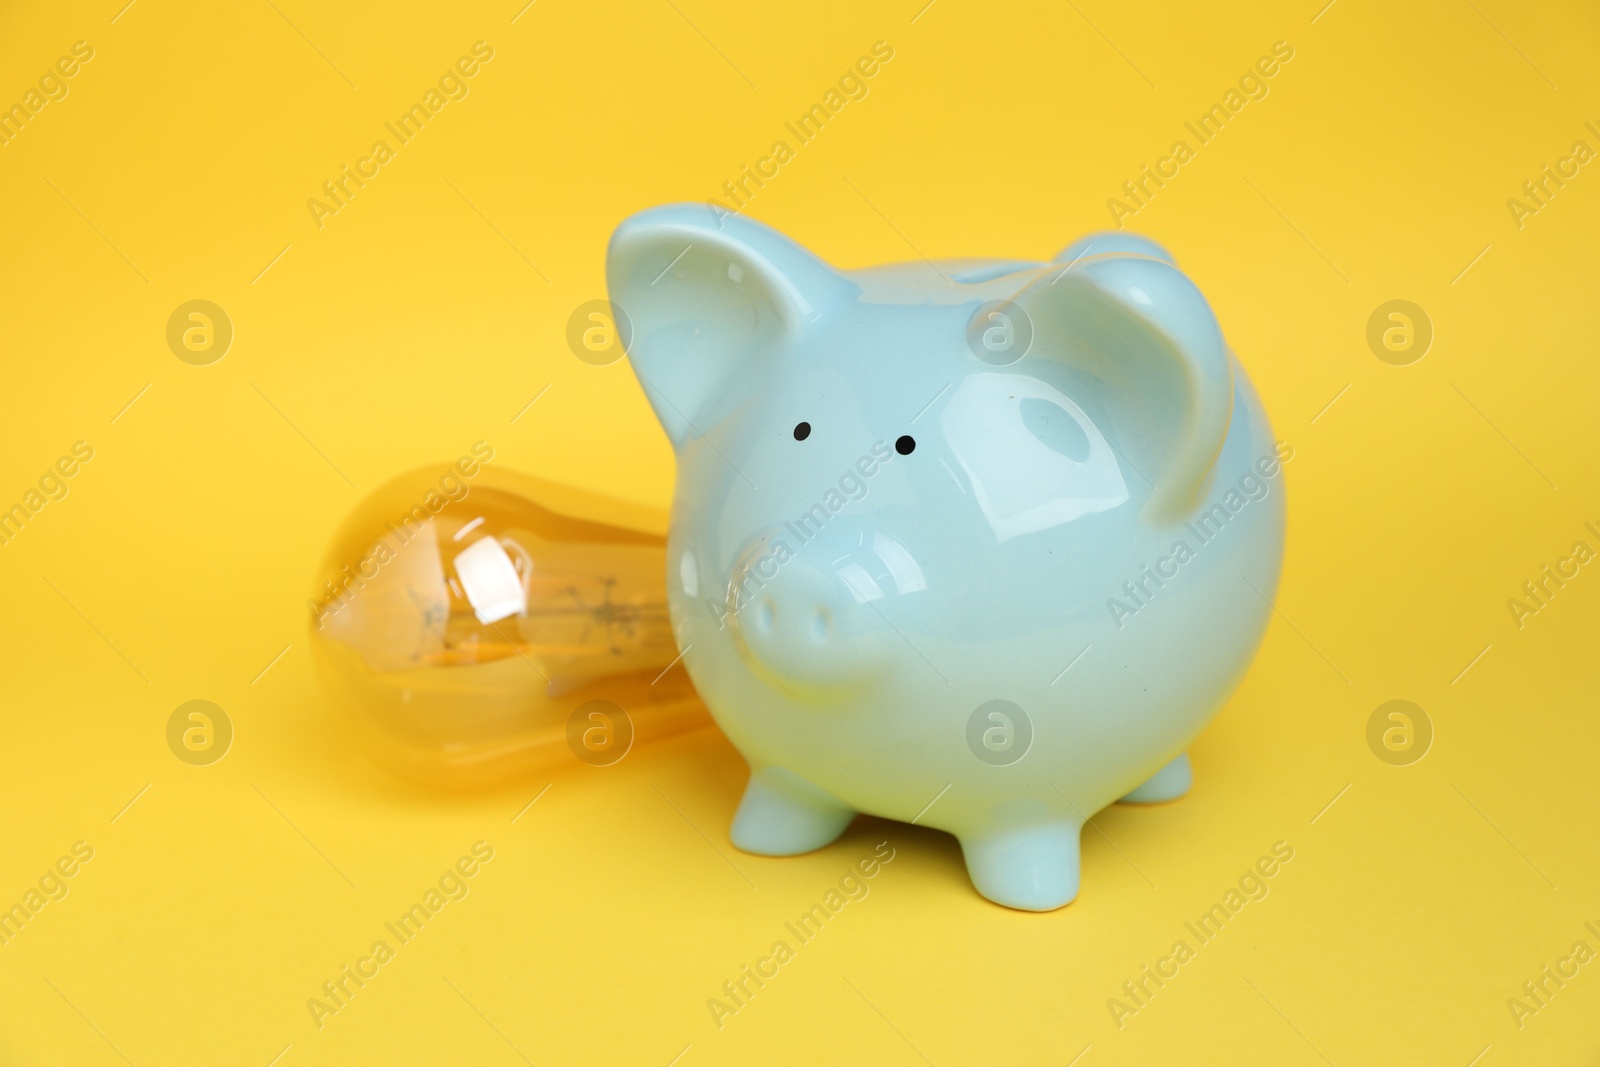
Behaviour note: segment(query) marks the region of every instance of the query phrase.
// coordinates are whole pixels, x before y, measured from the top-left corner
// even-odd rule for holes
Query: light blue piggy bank
[[[1107,803],[1173,800],[1191,785],[1186,749],[1238,683],[1264,634],[1285,538],[1281,461],[1259,398],[1226,345],[1207,302],[1161,247],[1131,234],[1093,235],[1046,263],[973,259],[838,271],[768,227],[694,206],[669,206],[634,215],[614,233],[607,266],[611,298],[633,328],[627,352],[678,458],[668,553],[671,616],[684,663],[710,710],[752,769],[731,833],[738,848],[765,855],[795,855],[830,844],[858,811],[946,830],[959,838],[973,884],[988,899],[1017,909],[1054,910],[1077,895],[1081,826]]]

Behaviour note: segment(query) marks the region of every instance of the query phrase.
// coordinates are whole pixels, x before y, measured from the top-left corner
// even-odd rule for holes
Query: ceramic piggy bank
[[[1125,233],[1089,236],[1050,261],[959,260],[838,271],[768,227],[691,205],[647,210],[620,225],[609,246],[608,282],[638,378],[676,451],[678,472],[667,553],[670,615],[685,667],[712,713],[752,770],[732,827],[732,842],[751,853],[788,856],[827,846],[859,812],[943,829],[958,837],[973,884],[985,898],[1016,909],[1053,910],[1078,892],[1080,828],[1107,803],[1173,800],[1192,780],[1185,749],[1223,704],[1249,664],[1271,613],[1285,536],[1281,461],[1259,398],[1226,345],[1207,302],[1159,245]]]

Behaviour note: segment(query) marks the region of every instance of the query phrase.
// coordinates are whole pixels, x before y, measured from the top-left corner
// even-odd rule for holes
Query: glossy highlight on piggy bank
[[[1281,463],[1291,453],[1274,441],[1262,406],[1202,295],[1158,244],[1126,233],[1095,235],[1069,246],[1053,261],[961,260],[838,271],[767,226],[672,205],[631,217],[613,235],[607,267],[611,298],[632,322],[629,357],[677,454],[678,474],[666,554],[671,627],[694,685],[752,770],[731,834],[738,848],[771,856],[803,853],[832,843],[858,812],[940,828],[959,838],[973,884],[984,897],[1015,909],[1054,910],[1078,894],[1080,828],[1102,806],[1177,799],[1192,783],[1186,749],[1236,687],[1264,634],[1285,537]]]

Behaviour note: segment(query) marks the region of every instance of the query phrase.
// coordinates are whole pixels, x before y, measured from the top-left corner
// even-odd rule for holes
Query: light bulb
[[[441,785],[491,784],[578,760],[594,765],[614,763],[637,741],[709,723],[677,659],[667,608],[664,521],[658,513],[464,460],[457,467],[413,472],[389,482],[357,506],[334,539],[310,602],[312,642],[325,684],[369,757],[407,777]]]

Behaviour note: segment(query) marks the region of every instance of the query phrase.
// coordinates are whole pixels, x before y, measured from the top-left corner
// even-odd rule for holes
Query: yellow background
[[[0,955],[0,1062],[22,1064],[642,1063],[1317,1063],[1582,1064],[1600,1053],[1600,963],[1591,963],[1519,1030],[1505,1002],[1600,923],[1595,693],[1600,569],[1590,565],[1519,631],[1505,602],[1600,520],[1594,322],[1600,165],[1591,163],[1519,230],[1505,202],[1600,121],[1594,6],[1477,0],[1185,5],[822,2],[788,7],[706,0],[369,5],[97,1],[8,7],[0,22],[0,101],[17,100],[80,38],[96,55],[0,154],[4,206],[0,502],[9,507],[80,438],[96,455],[0,555],[4,712],[0,759],[0,902],[11,903],[80,838],[96,855]],[[1058,913],[1019,915],[977,898],[948,835],[865,818],[823,852],[789,860],[743,856],[726,839],[746,770],[711,729],[486,794],[441,797],[392,781],[339,744],[307,650],[304,599],[327,538],[357,499],[394,474],[492,442],[500,464],[658,507],[670,500],[673,460],[628,367],[580,363],[563,341],[572,308],[603,295],[604,244],[616,222],[645,206],[712,197],[880,39],[895,58],[754,200],[750,211],[843,266],[963,254],[1043,257],[1109,221],[1107,202],[1280,39],[1296,52],[1254,101],[1129,223],[1167,244],[1206,293],[1296,458],[1286,467],[1291,539],[1277,613],[1252,673],[1192,751],[1198,785],[1183,803],[1104,811],[1085,834],[1081,898]],[[497,850],[471,887],[319,1031],[305,1003],[478,839]],[[320,231],[305,204],[480,38],[496,50],[469,87]],[[1296,856],[1226,930],[1119,1030],[1106,1004],[1279,839]],[[880,840],[897,858],[720,1031],[705,1003]],[[175,760],[163,736],[172,709],[196,697],[219,703],[237,728],[226,759],[200,769]],[[1379,362],[1364,340],[1372,309],[1395,297],[1421,304],[1437,332],[1427,358],[1404,368]],[[237,336],[220,363],[190,367],[166,348],[167,316],[196,297],[225,307]],[[1399,697],[1424,707],[1437,736],[1421,763],[1385,766],[1364,740],[1372,709]]]

